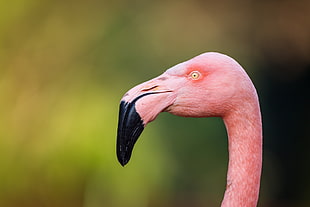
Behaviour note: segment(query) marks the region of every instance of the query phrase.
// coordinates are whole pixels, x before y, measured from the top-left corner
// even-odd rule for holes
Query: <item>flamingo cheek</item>
[[[140,115],[143,121],[144,126],[145,125],[150,122],[154,120],[158,115],[160,113],[167,109],[170,106],[174,103],[176,96],[171,92],[167,93],[162,93],[154,94],[151,96],[144,97],[144,98],[138,101],[137,100],[136,107],[137,111]]]

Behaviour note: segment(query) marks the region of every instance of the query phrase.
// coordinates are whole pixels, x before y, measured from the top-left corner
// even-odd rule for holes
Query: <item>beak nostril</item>
[[[144,88],[140,91],[145,91],[143,92],[148,91],[155,89],[159,87],[160,86],[156,85],[148,88]]]

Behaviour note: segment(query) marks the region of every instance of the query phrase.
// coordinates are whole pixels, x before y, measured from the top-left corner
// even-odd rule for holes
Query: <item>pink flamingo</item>
[[[250,79],[242,67],[233,59],[225,55],[218,53],[210,52],[202,54],[187,61],[179,64],[169,69],[161,75],[149,81],[143,83],[133,88],[126,93],[122,99],[120,107],[117,142],[117,154],[119,162],[124,166],[129,161],[134,145],[147,123],[153,121],[159,113],[165,111],[179,116],[190,117],[222,117],[226,127],[228,135],[229,161],[228,168],[226,189],[221,207],[253,207],[257,205],[259,193],[262,162],[262,127],[260,109],[256,90]]]

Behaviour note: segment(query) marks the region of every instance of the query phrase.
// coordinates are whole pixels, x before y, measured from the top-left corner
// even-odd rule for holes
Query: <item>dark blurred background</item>
[[[124,168],[118,164],[115,153],[116,133],[119,101],[124,93],[134,85],[154,77],[175,64],[207,51],[218,51],[232,56],[246,69],[256,86],[260,97],[264,126],[264,162],[259,207],[310,207],[310,135],[309,131],[310,123],[309,71],[310,63],[310,1],[305,0],[293,1],[247,1],[243,0],[227,1],[176,0],[172,1],[128,1],[114,0],[66,1],[12,0],[0,2],[0,206],[11,207],[100,207],[127,207],[220,206],[225,187],[227,164],[227,140],[224,125],[219,118],[197,119],[176,117],[166,113],[162,114],[145,129],[136,146],[131,162]]]

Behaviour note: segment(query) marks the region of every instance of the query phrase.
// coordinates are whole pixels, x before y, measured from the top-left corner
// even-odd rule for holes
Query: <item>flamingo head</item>
[[[245,87],[246,82],[244,80],[247,76],[240,65],[230,57],[219,53],[205,53],[172,67],[159,76],[136,86],[129,90],[122,98],[120,105],[117,141],[117,156],[120,163],[124,166],[130,159],[134,145],[146,125],[155,119],[160,112],[168,112],[178,116],[191,117],[208,117],[212,116],[219,117],[223,117],[234,105],[238,105],[238,96],[248,94],[243,91],[250,87]]]

